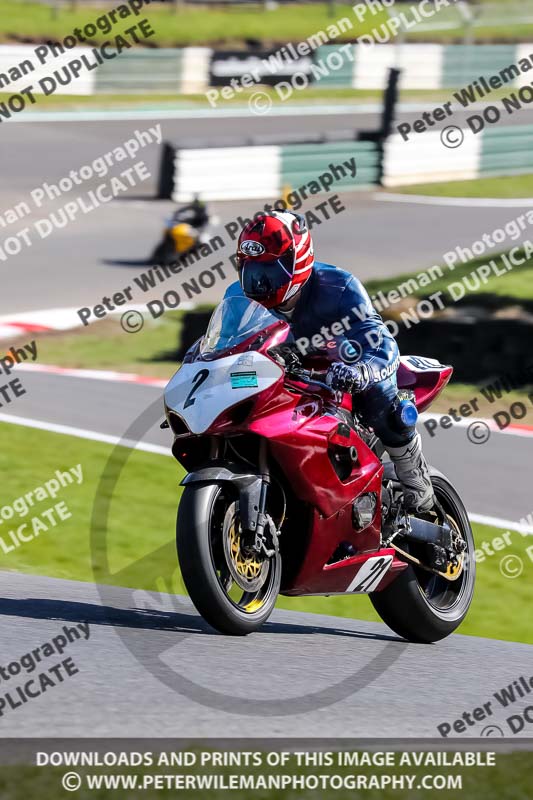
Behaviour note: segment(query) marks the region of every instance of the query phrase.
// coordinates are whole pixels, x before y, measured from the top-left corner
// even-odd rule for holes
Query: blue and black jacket
[[[301,291],[301,295],[288,321],[296,343],[300,342],[302,353],[306,347],[308,355],[323,355],[332,361],[365,364],[368,368],[372,384],[394,377],[399,365],[399,351],[396,341],[373,306],[366,290],[360,281],[349,273],[332,265],[315,261],[313,272]],[[225,297],[242,296],[243,292],[238,280],[227,289]],[[285,318],[283,314],[272,312],[277,316]]]

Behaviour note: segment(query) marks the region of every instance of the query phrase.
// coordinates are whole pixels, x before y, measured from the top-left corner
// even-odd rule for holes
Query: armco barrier
[[[179,49],[158,49],[138,48],[122,52],[118,58],[106,60],[94,70],[83,69],[77,78],[67,85],[58,84],[57,93],[73,95],[153,93],[159,94],[202,93],[208,88],[211,48],[191,47]],[[36,45],[0,45],[0,91],[17,93],[31,84],[37,94],[40,90],[38,81],[83,55],[90,59],[91,48],[75,47],[41,66],[35,55]],[[25,71],[17,81],[11,77],[24,61],[26,64]]]
[[[357,172],[355,178],[347,176],[335,182],[335,191],[352,190],[378,182],[380,163],[379,147],[376,143],[367,141],[349,141],[283,145],[257,145],[234,147],[176,148],[173,161],[173,173],[170,181],[164,171],[169,169],[169,144],[165,145],[166,156],[163,160],[159,185],[161,197],[170,197],[177,202],[189,202],[196,193],[206,200],[278,198],[287,185],[294,189],[309,182],[327,170],[330,163],[338,164],[355,157]]]
[[[201,93],[205,91],[208,84],[209,67],[212,51],[208,48],[191,47],[180,49],[138,49],[122,54],[120,58],[107,61],[99,67],[96,73],[95,93],[127,94],[149,92],[173,94],[184,93]]]
[[[330,163],[341,163],[346,159],[353,157],[356,161],[357,171],[355,178],[348,176],[335,182],[335,191],[352,190],[361,186],[367,186],[378,182],[380,166],[380,156],[379,147],[372,141],[352,141],[350,142],[324,142],[318,146],[313,144],[303,144],[285,145],[281,147],[281,186],[288,186],[297,187],[315,179],[317,175],[327,170]]]
[[[396,67],[402,70],[401,89],[458,89],[484,75],[491,75],[533,53],[533,44],[501,45],[450,45],[414,43],[379,44],[373,47],[354,44],[348,57],[344,56],[341,68],[333,68],[315,85],[326,88],[380,89],[385,86],[389,67]],[[339,51],[343,45],[322,45],[314,53],[315,65],[328,64],[328,56]],[[518,86],[529,81],[528,72],[508,83],[509,87]]]
[[[346,45],[337,43],[317,47],[305,61],[312,61],[321,80],[314,80],[308,66],[298,65],[278,57],[280,72],[276,71],[266,52],[249,54],[251,61],[264,63],[262,71],[268,84],[290,80],[291,74],[303,70],[316,87],[326,90],[338,87],[360,89],[382,89],[386,84],[388,69],[393,66],[401,69],[401,89],[458,89],[484,75],[491,75],[533,53],[533,44],[501,45],[449,45],[414,43],[403,44],[351,45],[350,58],[339,49]],[[204,93],[212,80],[220,87],[232,79],[231,59],[226,70],[214,77],[211,73],[215,55],[219,60],[222,54],[204,46],[183,48],[138,48],[122,53],[120,57],[106,61],[94,71],[84,73],[68,86],[58,88],[58,92],[83,95],[97,93],[132,94],[144,92],[163,93]],[[26,59],[34,60],[35,45],[0,45],[0,88],[18,91],[29,83],[37,84],[39,78],[50,72],[50,64],[24,77],[16,84],[3,83],[1,76]],[[54,69],[90,50],[86,48],[74,48],[52,64]],[[531,82],[530,73],[526,72],[506,85],[511,88]],[[241,79],[243,66],[235,59],[235,78]],[[328,69],[328,56],[336,54]]]
[[[525,126],[498,126],[486,128],[482,134],[481,152],[478,173],[482,175],[521,174],[533,172],[533,125]]]
[[[387,187],[421,183],[474,179],[478,177],[533,173],[533,125],[487,128],[477,136],[465,128],[463,145],[450,150],[442,145],[439,131],[429,131],[405,141],[400,134],[393,134],[381,145],[376,141],[319,142],[296,144],[184,148],[165,143],[159,182],[159,198],[173,198],[176,202],[189,202],[196,193],[206,200],[277,198],[286,186],[296,188],[309,182],[328,169],[330,163],[338,164],[352,157],[356,159],[357,171],[355,179],[347,176],[335,183],[335,191],[352,190],[380,183]]]
[[[326,88],[383,89],[386,83],[388,71],[392,66],[402,70],[401,86],[405,89],[433,89],[442,87],[442,76],[443,46],[435,44],[425,44],[391,45],[385,44],[372,47],[352,45],[349,57],[344,56],[342,68],[335,69],[336,60],[327,61],[332,53],[339,51],[340,45],[324,45],[315,51],[314,60],[318,70],[319,65],[332,66],[327,75],[315,85]]]
[[[439,131],[429,131],[405,141],[400,134],[391,135],[384,144],[382,184],[389,187],[410,184],[472,179],[487,176],[533,173],[533,125],[521,126],[503,126],[487,127],[479,134],[473,135],[469,128],[463,130],[465,137],[461,147],[449,149],[442,145]]]

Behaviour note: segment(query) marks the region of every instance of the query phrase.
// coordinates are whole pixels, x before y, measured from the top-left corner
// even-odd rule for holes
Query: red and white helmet
[[[268,308],[274,308],[282,304],[295,295],[303,286],[310,276],[313,268],[314,256],[312,239],[304,217],[291,211],[265,213],[257,216],[244,227],[239,237],[236,263],[242,288],[245,295]]]

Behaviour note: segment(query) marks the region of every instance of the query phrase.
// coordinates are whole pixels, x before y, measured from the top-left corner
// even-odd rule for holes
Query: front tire
[[[186,588],[197,610],[210,625],[224,634],[245,635],[261,627],[273,611],[279,591],[281,579],[281,558],[279,553],[269,559],[248,558],[241,553],[241,534],[237,500],[230,484],[192,484],[185,487],[178,510],[177,525],[177,549],[179,562]]]
[[[455,525],[467,544],[462,573],[457,580],[451,581],[411,564],[385,590],[368,595],[375,609],[385,623],[400,636],[412,642],[431,643],[447,637],[463,622],[473,598],[475,578],[474,539],[467,513],[459,494],[445,476],[431,467],[430,472],[435,493],[448,516]]]

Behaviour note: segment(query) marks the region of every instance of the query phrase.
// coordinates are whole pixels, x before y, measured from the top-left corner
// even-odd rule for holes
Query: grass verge
[[[459,263],[451,270],[447,267],[441,267],[442,275],[436,276],[429,285],[422,285],[417,279],[421,272],[406,273],[389,278],[365,282],[369,293],[374,294],[378,291],[388,292],[412,281],[410,285],[414,290],[408,294],[414,297],[426,297],[431,293],[442,291],[445,296],[442,301],[448,305],[452,305],[454,297],[449,288],[452,283],[460,283],[482,265],[493,259],[497,268],[486,280],[479,291],[469,292],[465,295],[473,306],[481,295],[492,295],[507,299],[509,304],[533,301],[533,258],[526,259],[522,264],[515,264],[508,272],[500,254],[489,256],[485,255],[464,263]],[[509,217],[514,220],[518,215],[515,210],[510,210]],[[524,216],[524,229],[527,229],[526,213]],[[517,234],[521,233],[517,225]]]
[[[348,18],[353,26],[339,36],[339,40],[353,40],[364,33],[369,33],[389,19],[388,11],[372,9],[361,22],[348,4],[335,4],[332,16],[328,3],[318,3],[304,6],[295,4],[267,9],[262,2],[248,7],[237,6],[222,8],[182,7],[178,10],[171,4],[167,7],[145,7],[137,19],[148,18],[157,34],[147,42],[161,46],[205,44],[218,45],[241,45],[245,39],[259,41],[265,46],[275,43],[304,40],[343,18]],[[74,29],[94,21],[111,8],[105,4],[74,8],[61,7],[56,11],[49,5],[18,0],[0,0],[0,41],[62,39]],[[512,20],[503,25],[499,22],[474,29],[476,40],[527,41],[533,32],[533,26],[528,22],[520,24]],[[456,27],[417,31],[410,29],[407,33],[407,39],[448,42],[463,39],[464,27]],[[133,18],[129,17],[116,26],[112,34],[129,27]],[[93,43],[101,43],[109,37],[99,31]],[[409,6],[403,12],[409,16]],[[452,24],[459,18],[456,14]]]
[[[38,334],[38,354],[39,362],[63,367],[100,369],[134,373],[163,379],[168,378],[176,371],[178,364],[172,351],[177,347],[181,329],[183,316],[182,312],[167,311],[160,319],[155,320],[148,318],[142,330],[135,334],[126,334],[121,327],[119,317],[99,321],[85,328],[78,328],[70,331]],[[27,335],[22,337],[27,342]]]
[[[147,17],[156,35],[147,40],[148,44],[166,47],[181,45],[241,45],[243,40],[248,39],[270,42],[300,41],[322,30],[342,17],[348,17],[354,25],[340,39],[351,39],[369,31],[389,18],[385,11],[379,11],[360,23],[349,5],[337,5],[334,17],[329,16],[327,3],[319,3],[304,6],[294,5],[268,10],[261,4],[247,7],[205,8],[196,6],[182,7],[177,12],[172,4],[167,7],[144,7],[137,18],[129,17],[119,22],[110,33],[97,32],[91,43],[103,43],[116,33],[126,29],[139,20]],[[92,23],[116,5],[92,5],[76,9],[62,8],[56,16],[50,6],[38,3],[13,0],[0,0],[0,39],[58,40],[63,38],[75,29]]]
[[[40,94],[36,96],[36,104],[28,107],[23,113],[31,114],[41,111],[127,110],[132,108],[156,112],[166,111],[208,109],[212,108],[204,94],[161,94],[154,92],[135,94],[101,94],[86,96],[56,94],[47,96]],[[344,103],[362,104],[372,102],[381,102],[383,95],[383,89],[360,89],[325,87],[310,87],[294,92],[290,98],[282,101],[274,89],[262,84],[260,90],[271,98],[274,109],[283,107],[315,104],[318,105]],[[449,100],[450,91],[438,90],[405,90],[400,93],[400,102],[424,102],[437,104]],[[217,109],[223,109],[231,107],[248,109],[247,103],[257,90],[257,86],[237,93],[231,98],[218,100]],[[7,102],[12,95],[7,92],[0,92],[0,102]]]
[[[56,470],[65,471],[81,463],[84,482],[65,487],[55,500],[46,499],[35,505],[23,520],[17,515],[11,520],[0,523],[0,537],[8,547],[0,547],[0,569],[123,586],[152,591],[185,594],[176,559],[174,539],[175,516],[180,494],[181,468],[172,458],[117,448],[111,460],[112,449],[107,445],[1,423],[3,448],[0,454],[0,467],[4,476],[2,506],[8,505],[53,477]],[[509,546],[478,564],[478,576],[475,600],[460,633],[533,644],[533,633],[528,617],[522,613],[528,602],[533,571],[533,557],[526,552],[533,539],[512,532]],[[280,598],[279,608],[374,621],[379,619],[365,596],[342,597]],[[8,531],[39,514],[61,501],[65,502],[72,517],[42,531],[33,539],[6,553],[4,549],[13,546]],[[97,522],[92,545],[89,534],[95,496],[105,469],[117,471],[117,480],[113,489],[107,482],[100,487],[102,497],[111,498],[107,534],[101,522]],[[509,554],[519,555],[524,565],[523,575],[514,580],[505,578],[500,570],[501,557]],[[477,547],[484,541],[489,543],[502,532],[484,526],[474,525]]]
[[[533,198],[533,174],[520,175],[484,178],[473,180],[413,185],[396,188],[392,191],[404,194],[425,195],[439,197],[486,198]]]

